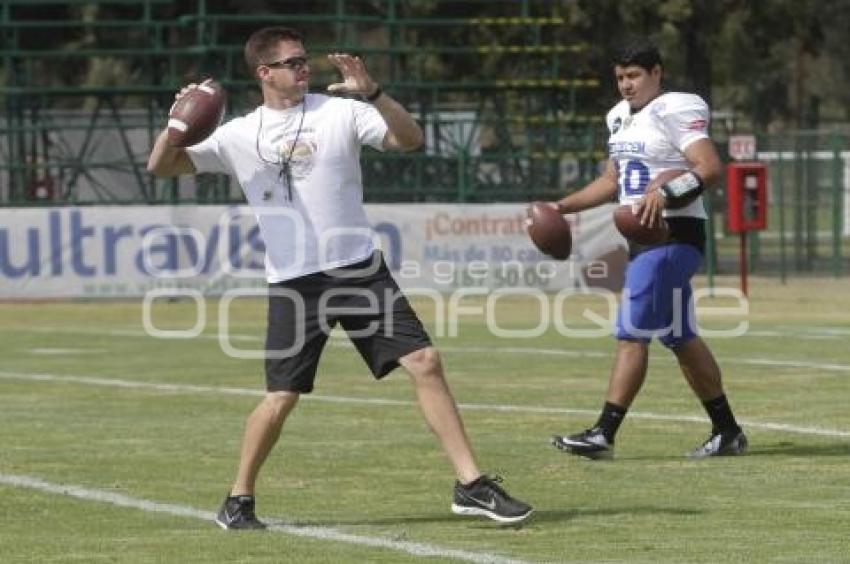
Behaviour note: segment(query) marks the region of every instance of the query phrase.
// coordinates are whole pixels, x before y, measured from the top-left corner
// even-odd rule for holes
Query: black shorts
[[[330,331],[337,323],[341,325],[377,379],[386,375],[399,365],[398,360],[410,353],[431,345],[430,339],[416,314],[392,277],[380,253],[375,253],[372,258],[357,264],[269,285],[269,301],[265,367],[267,391],[312,392],[318,363]]]

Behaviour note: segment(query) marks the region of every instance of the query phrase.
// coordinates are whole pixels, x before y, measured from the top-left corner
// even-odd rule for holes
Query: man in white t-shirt
[[[619,199],[621,204],[633,204],[647,226],[666,220],[671,237],[663,243],[644,247],[630,241],[630,256],[616,328],[617,351],[602,412],[593,428],[571,435],[556,435],[551,440],[558,449],[587,458],[611,458],[615,435],[647,375],[650,338],[655,337],[676,356],[683,374],[695,394],[699,397],[713,425],[709,438],[689,455],[696,458],[744,453],[748,440],[736,421],[723,389],[720,370],[709,348],[697,334],[690,281],[702,262],[707,217],[700,192],[720,176],[722,165],[707,131],[710,117],[708,105],[697,95],[662,90],[662,64],[658,50],[650,43],[641,39],[627,44],[614,59],[614,71],[622,100],[607,114],[609,159],[604,174],[583,188],[553,204],[562,213],[574,213]],[[664,183],[653,180],[659,173],[672,170],[688,171]]]
[[[361,95],[365,102],[308,93],[309,65],[301,34],[290,28],[274,27],[257,30],[246,42],[244,58],[260,83],[264,104],[249,114],[229,121],[200,144],[182,150],[169,145],[165,131],[159,136],[151,152],[148,169],[160,177],[216,171],[236,177],[255,214],[266,246],[266,268],[269,287],[269,307],[265,365],[267,394],[247,419],[237,477],[215,521],[224,529],[264,529],[255,514],[254,488],[259,470],[278,438],[284,422],[302,394],[312,392],[318,361],[331,329],[339,322],[377,379],[401,365],[410,374],[424,418],[440,441],[456,473],[452,511],[464,515],[481,515],[503,522],[519,522],[531,515],[532,507],[508,495],[498,481],[480,473],[453,398],[444,377],[440,356],[373,245],[373,235],[362,205],[360,150],[364,144],[379,150],[415,150],[423,144],[423,134],[415,119],[371,78],[359,57],[335,53],[328,57],[341,73],[343,81],[328,88],[332,92]],[[177,94],[178,99],[196,85],[191,85]]]

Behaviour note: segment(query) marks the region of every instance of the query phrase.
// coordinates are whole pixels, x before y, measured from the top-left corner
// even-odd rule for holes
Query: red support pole
[[[747,276],[748,276],[747,252],[746,237],[746,231],[740,231],[740,247],[739,258],[741,282],[741,292],[746,296],[748,296]]]

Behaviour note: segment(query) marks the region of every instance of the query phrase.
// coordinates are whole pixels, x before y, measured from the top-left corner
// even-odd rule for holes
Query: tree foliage
[[[664,53],[669,86],[697,92],[711,101],[713,107],[733,113],[760,128],[783,125],[814,126],[818,121],[847,119],[850,108],[850,46],[846,30],[850,29],[850,3],[845,0],[636,0],[625,2],[614,0],[581,0],[570,10],[571,22],[583,39],[594,45],[598,53],[610,53],[618,42],[628,36],[645,36],[654,40]],[[600,69],[604,68],[604,58],[598,54],[596,62]]]
[[[342,9],[346,14],[384,17],[457,18],[527,16],[560,16],[566,24],[536,32],[524,27],[405,26],[380,30],[353,22],[296,22],[312,41],[331,42],[342,33],[350,41],[371,44],[402,42],[423,48],[420,52],[397,58],[391,71],[397,75],[421,69],[424,77],[431,80],[496,77],[507,78],[531,70],[528,63],[518,64],[512,54],[429,54],[427,46],[520,44],[533,38],[557,45],[587,45],[587,50],[568,59],[563,71],[573,77],[598,77],[603,87],[595,96],[579,100],[588,114],[602,111],[617,99],[608,62],[613,48],[628,36],[647,36],[656,42],[663,51],[668,88],[697,92],[709,100],[715,109],[755,127],[812,126],[822,122],[850,119],[850,3],[846,0],[411,0],[176,0],[155,5],[161,17],[172,19],[204,9],[209,14],[322,14]],[[137,61],[122,61],[104,56],[85,61],[45,60],[31,63],[36,86],[111,84],[135,80],[146,67]],[[71,51],[99,46],[109,47],[147,40],[143,30],[116,38],[105,31],[64,28],[29,29],[18,32],[20,48],[46,47]],[[9,10],[13,19],[121,19],[134,7],[105,1],[43,8],[19,4]],[[238,45],[245,39],[246,25],[221,26],[216,41]],[[165,42],[174,46],[198,45],[195,34],[173,34]]]

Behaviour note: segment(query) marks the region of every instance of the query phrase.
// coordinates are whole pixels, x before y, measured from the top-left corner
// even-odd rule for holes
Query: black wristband
[[[660,190],[664,194],[666,201],[666,207],[672,209],[678,209],[687,205],[693,201],[703,192],[705,187],[701,178],[694,171],[689,171],[667,182],[660,186]]]
[[[370,95],[366,96],[365,99],[366,101],[371,103],[377,100],[383,93],[383,92],[380,86],[378,86],[374,92]]]

